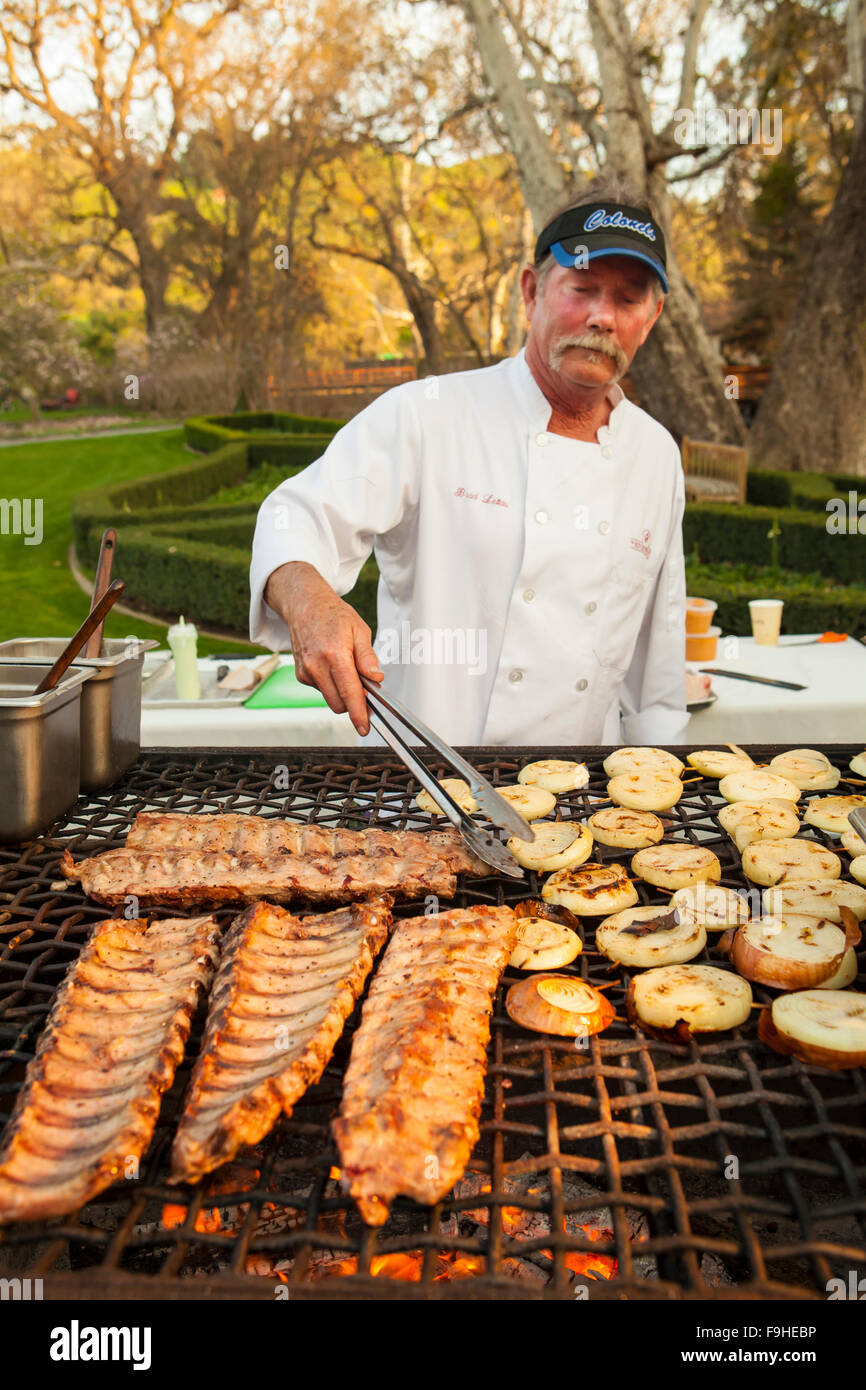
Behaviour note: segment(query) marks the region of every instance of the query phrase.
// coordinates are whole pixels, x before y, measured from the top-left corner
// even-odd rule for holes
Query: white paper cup
[[[779,640],[783,604],[783,600],[765,599],[749,601],[752,631],[755,642],[760,645],[777,645]]]

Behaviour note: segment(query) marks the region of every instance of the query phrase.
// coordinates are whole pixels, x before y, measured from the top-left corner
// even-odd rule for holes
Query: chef
[[[665,428],[626,398],[618,383],[661,313],[668,288],[663,230],[640,199],[600,180],[545,225],[520,281],[529,325],[525,348],[494,366],[408,382],[388,390],[341,429],[318,461],[276,487],[260,508],[252,550],[250,638],[276,650],[291,647],[299,681],[319,687],[332,711],[348,713],[361,736],[370,732],[359,672],[380,681],[449,742],[460,745],[654,744],[675,741],[685,725],[683,479],[678,447]],[[372,550],[380,567],[377,636],[344,600]]]

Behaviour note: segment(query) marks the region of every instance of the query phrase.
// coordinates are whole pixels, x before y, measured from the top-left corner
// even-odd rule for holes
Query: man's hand
[[[371,630],[351,606],[340,599],[312,565],[302,562],[292,562],[279,567],[270,576],[263,595],[269,606],[282,616],[289,627],[297,680],[319,689],[331,710],[336,713],[348,712],[354,726],[362,737],[369,732],[366,698],[357,673],[376,681],[385,679],[371,645]]]

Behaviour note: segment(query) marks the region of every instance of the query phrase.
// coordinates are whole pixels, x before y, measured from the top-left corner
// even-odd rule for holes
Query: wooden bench
[[[747,484],[747,452],[745,448],[695,440],[685,437],[682,444],[682,461],[684,474],[686,501],[711,501],[745,503]]]

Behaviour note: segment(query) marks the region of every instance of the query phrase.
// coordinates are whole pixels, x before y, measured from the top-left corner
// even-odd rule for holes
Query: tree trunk
[[[866,226],[866,113],[861,109],[854,142],[834,203],[822,227],[810,267],[788,323],[782,345],[749,436],[750,459],[755,467],[866,475]]]
[[[736,405],[725,397],[723,362],[703,326],[697,301],[681,275],[668,235],[668,274],[671,290],[661,316],[634,361],[630,372],[646,409],[679,439],[685,435],[716,442],[743,443],[746,431]],[[540,230],[556,202],[564,199],[579,180],[570,180],[556,159],[532,105],[491,0],[464,0],[489,83],[494,90],[536,230]],[[598,58],[608,125],[607,163],[651,195],[667,231],[669,227],[668,196],[660,164],[652,174],[647,154],[654,141],[649,110],[638,79],[632,42],[621,7],[612,0],[596,0],[589,6],[593,37]]]

